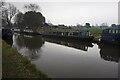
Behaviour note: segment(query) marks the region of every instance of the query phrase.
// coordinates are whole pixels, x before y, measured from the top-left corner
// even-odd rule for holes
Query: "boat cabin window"
[[[120,33],[120,28],[118,31],[119,35]]]
[[[116,34],[120,33],[120,30],[114,29],[110,30],[109,29],[109,33]]]
[[[87,32],[87,36],[90,36],[90,32],[88,30]]]
[[[90,32],[88,31],[81,31],[79,34],[79,35],[84,36],[89,36],[90,34]]]
[[[120,31],[116,30],[116,34],[120,33],[118,32]]]
[[[109,30],[109,33],[112,33],[112,30]]]
[[[107,29],[103,30],[103,33],[106,34],[116,34],[120,33],[120,30],[118,29]]]
[[[103,30],[103,33],[108,33],[108,31],[110,30],[107,29]]]
[[[74,37],[75,36],[78,36],[78,32],[73,32]]]
[[[112,33],[115,34],[115,30],[113,28]]]

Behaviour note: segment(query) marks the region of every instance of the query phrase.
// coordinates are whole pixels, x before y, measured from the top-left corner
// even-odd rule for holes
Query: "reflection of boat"
[[[29,59],[33,60],[38,59],[39,55],[40,49],[44,43],[44,42],[41,36],[35,36],[27,35],[19,34],[15,33],[13,36],[13,47],[17,49],[17,51],[25,56],[27,56]]]
[[[38,48],[39,49],[42,45],[43,43],[44,45],[44,41],[43,41],[41,36],[34,36],[21,34],[14,34],[13,38],[15,41],[13,42],[17,42],[18,45],[22,47],[28,47],[30,49],[37,49]]]
[[[102,57],[104,60],[111,61],[119,62],[120,57],[119,52],[120,54],[119,46],[112,45],[104,44],[99,44],[100,50],[101,59]]]
[[[44,37],[44,41],[45,39],[46,41],[55,43],[63,45],[70,47],[71,47],[85,51],[89,50],[88,49],[88,47],[93,47],[92,43],[91,42],[87,42],[79,41],[72,39],[74,40],[69,39],[71,40],[60,38],[48,37]]]

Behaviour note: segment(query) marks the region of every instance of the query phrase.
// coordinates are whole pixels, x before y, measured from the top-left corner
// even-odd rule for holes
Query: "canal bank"
[[[40,71],[36,69],[36,66],[29,61],[26,57],[24,57],[20,54],[14,49],[4,41],[2,41],[2,78],[35,78],[46,79],[50,79],[46,76],[48,75],[46,75]]]

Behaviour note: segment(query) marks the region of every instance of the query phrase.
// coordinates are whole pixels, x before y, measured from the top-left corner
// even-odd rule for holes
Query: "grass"
[[[92,29],[88,29],[92,35],[96,38],[100,38],[102,31],[102,29],[98,28],[90,28]]]
[[[14,49],[4,41],[2,41],[2,77],[5,78],[38,78],[45,79],[49,79],[47,76],[40,71],[36,69],[36,66],[29,61],[26,57],[24,57],[20,54]]]

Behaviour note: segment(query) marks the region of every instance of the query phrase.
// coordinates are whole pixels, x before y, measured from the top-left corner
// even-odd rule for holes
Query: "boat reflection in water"
[[[18,52],[27,57],[31,60],[35,60],[39,58],[40,56],[41,49],[40,49],[44,43],[44,41],[41,36],[34,36],[26,35],[15,33],[14,32],[13,39],[13,45],[12,46],[17,49]]]
[[[17,49],[17,51],[23,55],[28,57],[31,60],[35,60],[39,58],[42,50],[41,49],[41,48],[45,42],[45,41],[58,44],[70,47],[84,51],[88,51],[89,46],[90,47],[93,47],[92,42],[85,42],[87,41],[83,42],[83,41],[71,40],[59,38],[47,37],[43,37],[39,35],[35,36],[26,35],[22,34],[15,33],[13,36],[13,44],[12,46]],[[120,58],[119,52],[120,54],[119,47],[114,45],[102,44],[103,43],[99,44],[98,45],[100,49],[100,52],[99,52],[102,59],[109,61],[113,61],[118,63]]]
[[[92,42],[82,41],[76,40],[72,39],[74,40],[68,39],[70,40],[63,38],[65,39],[61,38],[57,38],[49,37],[44,37],[44,40],[50,42],[62,45],[74,48],[79,49],[85,51],[89,50],[88,49],[88,47],[93,47]]]
[[[99,44],[100,52],[100,54],[101,58],[107,61],[111,61],[116,62],[118,63],[120,58],[120,54],[119,56],[120,50],[119,51],[120,47],[115,45],[101,44],[103,43]]]
[[[49,76],[55,78],[114,78],[118,77],[118,62],[119,58],[118,54],[119,52],[119,48],[114,46],[111,46],[103,44],[92,44],[92,42],[80,41],[67,39],[49,37],[45,37],[40,35],[33,36],[20,34],[14,34],[13,37],[13,47],[17,49],[17,51],[23,55],[23,56],[27,56],[33,64],[35,64],[37,68]],[[99,45],[99,49],[98,47]]]

